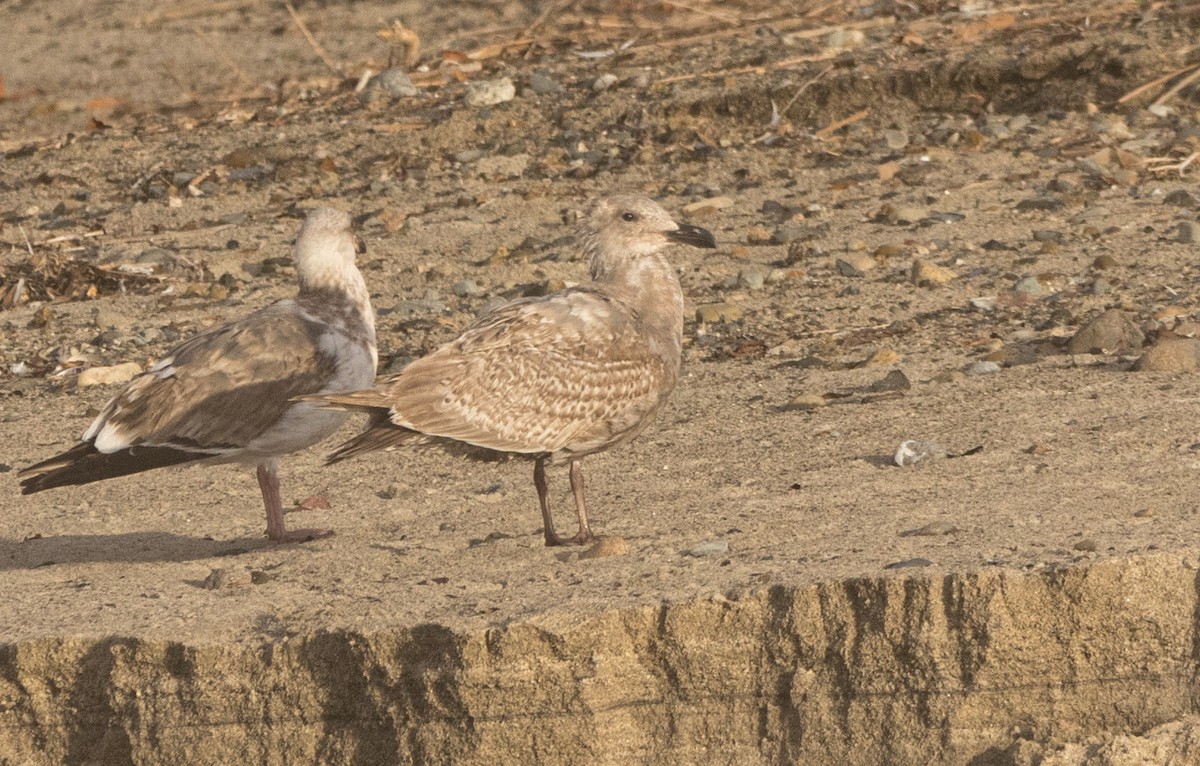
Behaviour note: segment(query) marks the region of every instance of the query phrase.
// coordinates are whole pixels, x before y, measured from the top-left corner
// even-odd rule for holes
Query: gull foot
[[[287,530],[280,535],[272,537],[268,535],[274,542],[281,543],[301,543],[330,537],[335,534],[333,530],[327,529],[312,528],[310,529],[301,529]]]

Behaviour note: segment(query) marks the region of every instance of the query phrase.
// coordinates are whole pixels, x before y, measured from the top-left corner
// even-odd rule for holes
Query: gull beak
[[[713,234],[704,228],[682,223],[677,223],[678,229],[664,232],[665,237],[672,242],[703,248],[712,249],[716,247],[716,242]]]

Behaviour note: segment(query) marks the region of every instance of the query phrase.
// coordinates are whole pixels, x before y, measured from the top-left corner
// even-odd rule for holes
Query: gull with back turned
[[[713,249],[716,241],[708,230],[674,221],[658,204],[641,195],[619,194],[596,201],[584,217],[578,236],[590,266],[591,282],[545,296],[520,300],[489,310],[457,338],[369,390],[304,397],[333,408],[371,413],[365,431],[334,450],[329,459],[333,462],[368,452],[424,444],[478,457],[510,455],[532,459],[546,545],[581,544],[593,539],[585,506],[581,459],[630,441],[660,412],[677,382],[682,357],[683,295],[676,272],[660,251],[672,242]],[[550,510],[546,465],[566,461],[578,520],[578,533],[570,539],[556,533]]]
[[[328,437],[344,423],[347,414],[325,410],[312,403],[292,401],[293,397],[371,385],[377,364],[374,315],[365,283],[354,261],[362,242],[350,232],[351,218],[342,211],[320,207],[309,214],[295,242],[295,263],[299,285],[298,297],[274,303],[241,319],[204,332],[178,345],[128,384],[108,402],[73,448],[21,471],[23,495],[68,485],[78,485],[168,466],[200,462],[241,462],[255,465],[267,515],[267,537],[278,542],[309,540],[333,533],[320,529],[286,530],[276,466],[279,456],[304,449]]]

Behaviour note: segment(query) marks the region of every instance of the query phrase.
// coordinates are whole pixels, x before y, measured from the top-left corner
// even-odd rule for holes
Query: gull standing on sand
[[[488,311],[459,337],[370,390],[306,397],[334,408],[372,414],[365,431],[331,453],[329,463],[371,451],[414,445],[437,445],[479,457],[505,453],[534,459],[534,481],[542,511],[545,545],[582,544],[592,539],[585,508],[581,459],[633,439],[663,407],[677,382],[681,360],[684,297],[675,271],[659,251],[672,242],[714,249],[715,240],[708,230],[675,222],[658,204],[640,195],[618,194],[594,203],[580,228],[581,245],[590,262],[592,282],[542,297],[519,300]],[[566,461],[578,519],[578,533],[568,540],[558,536],[551,518],[545,464]]]
[[[81,484],[194,461],[254,463],[267,514],[267,535],[272,541],[295,542],[331,535],[329,530],[285,528],[277,469],[277,457],[308,447],[330,436],[348,417],[292,398],[371,385],[377,364],[374,316],[366,285],[355,263],[356,252],[363,252],[361,241],[350,232],[350,216],[336,209],[320,208],[310,212],[295,242],[295,263],[299,284],[299,296],[272,304],[244,318],[207,331],[182,343],[125,386],[103,409],[74,448],[20,471],[23,495],[61,486]]]

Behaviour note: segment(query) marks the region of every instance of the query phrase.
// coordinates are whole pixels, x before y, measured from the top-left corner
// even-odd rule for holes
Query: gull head
[[[628,270],[641,259],[655,254],[671,243],[687,244],[703,248],[716,248],[714,236],[705,229],[676,221],[659,205],[647,197],[635,194],[615,194],[598,199],[588,210],[579,228],[579,237],[584,251],[591,260],[593,276],[598,279],[604,274]]]
[[[360,239],[352,233],[350,216],[344,211],[324,207],[311,210],[302,226],[295,243],[295,264],[300,282],[304,287],[344,289],[344,285],[358,274],[355,262],[356,254],[365,252],[365,247]]]

